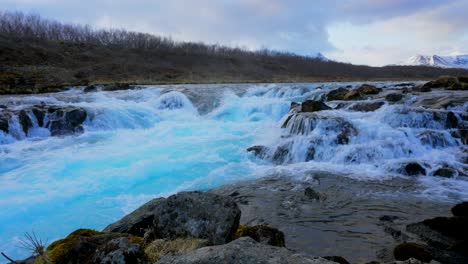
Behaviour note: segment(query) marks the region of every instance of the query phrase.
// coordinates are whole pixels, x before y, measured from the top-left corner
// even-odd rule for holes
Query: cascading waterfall
[[[455,136],[457,129],[453,125],[465,122],[468,105],[449,107],[445,110],[432,110],[412,106],[412,99],[399,104],[386,103],[377,110],[369,112],[350,111],[350,105],[313,113],[288,115],[291,102],[301,102],[307,99],[321,100],[328,91],[343,86],[357,87],[358,83],[317,83],[313,84],[278,84],[242,86],[230,85],[203,87],[215,104],[188,94],[180,86],[160,87],[149,86],[127,91],[84,93],[78,88],[65,92],[46,95],[0,97],[0,103],[15,113],[41,104],[62,107],[68,111],[83,109],[87,113],[82,132],[56,136],[52,135],[46,114],[43,125],[30,110],[26,111],[31,123],[28,132],[24,133],[18,114],[13,114],[8,123],[8,134],[0,129],[0,205],[3,209],[0,213],[0,247],[15,257],[23,257],[27,254],[16,246],[23,232],[34,230],[38,235],[50,241],[60,238],[77,228],[102,228],[153,197],[191,189],[206,189],[235,181],[290,171],[298,177],[305,177],[309,171],[324,170],[363,180],[405,176],[400,165],[417,160],[427,171],[427,177],[421,176],[421,190],[415,195],[424,195],[431,199],[468,199],[468,182],[462,174],[467,173],[466,150],[461,140]],[[456,169],[455,178],[431,177],[434,171],[445,166]],[[250,146],[264,146],[264,157],[256,157],[245,150]],[[392,87],[391,81],[376,85]],[[341,102],[331,102],[329,106],[336,107]]]

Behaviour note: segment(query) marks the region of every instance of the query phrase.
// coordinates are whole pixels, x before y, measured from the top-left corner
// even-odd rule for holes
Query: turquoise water
[[[292,101],[301,101],[305,98],[318,98],[327,90],[342,84],[307,84],[216,86],[190,86],[188,96],[184,87],[147,87],[137,90],[83,94],[79,89],[56,94],[0,98],[0,103],[21,107],[42,102],[50,104],[73,105],[85,108],[88,114],[84,133],[76,136],[50,137],[47,129],[39,128],[33,129],[28,136],[17,132],[11,135],[0,134],[0,250],[16,258],[26,257],[28,253],[17,246],[24,232],[34,232],[40,237],[50,242],[63,237],[77,228],[101,229],[154,197],[166,196],[179,191],[197,189],[207,189],[227,183],[274,173],[294,172],[297,176],[303,174],[309,169],[317,169],[350,173],[352,177],[364,179],[389,177],[382,160],[362,160],[353,164],[344,160],[345,153],[355,151],[357,157],[366,156],[366,149],[373,149],[368,137],[382,149],[381,154],[384,160],[408,158],[396,151],[394,146],[385,147],[383,140],[393,142],[402,141],[403,147],[417,145],[413,138],[405,136],[401,130],[391,131],[393,119],[387,116],[394,110],[386,108],[376,114],[335,112],[329,113],[349,119],[359,128],[361,137],[357,136],[349,147],[343,150],[341,157],[336,148],[325,148],[322,160],[277,166],[256,159],[245,151],[249,146],[276,142],[282,135],[280,125]],[[444,198],[452,195],[456,200],[465,197],[467,184],[458,180],[440,179],[427,179],[422,182],[422,194]],[[414,155],[436,159],[453,159],[453,148],[441,149],[423,149],[415,147]],[[333,153],[326,154],[326,149],[331,149]],[[385,121],[389,127],[378,124]]]

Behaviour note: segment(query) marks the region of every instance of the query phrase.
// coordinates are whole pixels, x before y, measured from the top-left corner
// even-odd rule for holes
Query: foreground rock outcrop
[[[243,237],[224,245],[201,248],[183,255],[170,256],[166,256],[160,259],[157,263],[160,264],[193,264],[200,263],[209,264],[228,263],[233,264],[266,263],[314,264],[329,264],[336,263],[322,258],[312,257],[305,255],[299,254],[293,251],[283,248],[276,247],[258,243],[249,237]]]
[[[454,216],[448,217],[438,217],[427,219],[421,222],[410,224],[406,227],[407,231],[419,236],[425,244],[419,243],[404,243],[396,247],[394,251],[395,258],[402,260],[411,257],[426,262],[433,260],[443,263],[454,264],[468,263],[468,213],[467,206],[468,202],[464,202],[459,204],[452,208]]]
[[[185,192],[165,198],[159,198],[152,200],[117,222],[110,225],[104,229],[104,231],[113,232],[127,233],[145,238],[145,240],[164,239],[164,238],[173,239],[180,237],[185,237],[205,239],[212,245],[217,245],[230,242],[239,225],[239,221],[241,213],[236,203],[229,197],[220,196],[215,194],[199,192]]]

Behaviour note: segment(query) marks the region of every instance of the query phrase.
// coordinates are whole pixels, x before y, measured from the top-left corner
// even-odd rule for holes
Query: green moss
[[[69,234],[66,238],[58,240],[52,243],[48,246],[46,251],[45,256],[40,256],[35,260],[35,264],[47,264],[46,258],[53,264],[58,263],[67,263],[74,246],[81,240],[84,238],[91,237],[97,235],[103,234],[105,233],[90,229],[79,229]]]

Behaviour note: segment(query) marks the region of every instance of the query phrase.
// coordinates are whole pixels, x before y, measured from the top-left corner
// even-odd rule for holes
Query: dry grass
[[[156,262],[163,256],[169,254],[186,253],[207,245],[207,241],[202,239],[184,238],[180,238],[173,240],[167,240],[159,239],[152,242],[145,248],[145,253],[150,261],[152,263]]]

